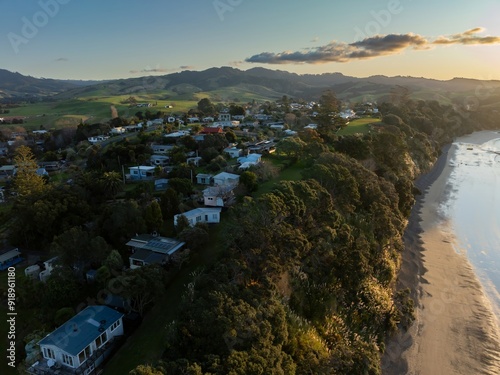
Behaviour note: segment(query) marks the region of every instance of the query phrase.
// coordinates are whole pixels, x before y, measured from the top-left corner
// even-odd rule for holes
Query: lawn
[[[370,131],[370,124],[378,123],[382,120],[374,118],[361,118],[352,121],[343,129],[336,134],[341,135],[352,135],[357,133],[366,134]]]
[[[298,162],[282,169],[278,176],[275,178],[260,184],[258,189],[254,196],[257,197],[272,191],[277,183],[284,180],[295,181],[302,179],[302,171],[304,167],[303,163]],[[269,162],[278,168],[282,168],[284,164],[288,160],[284,157],[280,156],[273,154],[275,155],[268,156],[264,158],[264,162]]]

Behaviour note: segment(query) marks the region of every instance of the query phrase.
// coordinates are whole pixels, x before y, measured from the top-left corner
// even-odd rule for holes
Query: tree
[[[186,242],[189,249],[194,250],[198,250],[202,246],[208,242],[209,238],[208,231],[204,228],[198,225],[192,227],[189,226],[181,231],[178,236],[180,240]],[[179,222],[176,228],[180,228]]]
[[[209,98],[203,98],[197,103],[197,107],[199,111],[206,115],[211,115],[215,113],[215,108]]]
[[[307,144],[297,137],[288,137],[283,139],[277,144],[276,149],[278,153],[284,153],[287,157],[292,158],[296,160],[301,156],[306,145]]]
[[[180,212],[179,209],[180,202],[179,195],[175,190],[170,187],[161,195],[160,200],[160,206],[162,213],[163,218],[166,220],[171,220],[174,216],[176,214]]]
[[[99,182],[100,182],[103,191],[105,196],[109,198],[115,197],[117,193],[123,189],[123,182],[120,174],[114,170],[110,172],[104,172]]]
[[[245,109],[241,106],[236,105],[232,104],[229,108],[229,114],[230,112],[231,116],[240,115],[245,115]]]
[[[246,188],[249,193],[256,191],[258,188],[257,180],[257,176],[254,172],[248,171],[244,171],[240,176],[239,182]]]
[[[159,204],[155,199],[145,208],[144,215],[144,219],[149,232],[159,231],[162,227],[163,221],[162,212]]]
[[[184,178],[171,178],[169,181],[169,186],[178,193],[183,194],[181,195],[188,196],[193,190],[193,186],[192,182],[188,179]]]
[[[46,184],[44,179],[36,173],[38,166],[34,156],[30,148],[26,146],[21,146],[17,148],[14,158],[14,163],[16,166],[16,175],[14,179],[14,187],[19,197],[24,198],[32,194],[35,194],[43,192]]]

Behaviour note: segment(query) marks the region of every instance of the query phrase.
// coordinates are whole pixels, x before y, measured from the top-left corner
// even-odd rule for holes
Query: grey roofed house
[[[41,357],[27,369],[28,373],[33,374],[93,374],[98,373],[98,366],[111,354],[117,338],[122,337],[124,333],[122,320],[123,314],[105,306],[96,305],[87,307],[65,323],[41,340],[39,342]]]
[[[146,234],[138,235],[125,244],[132,248],[132,252],[133,252],[129,258],[130,262],[130,268],[133,269],[150,264],[164,264],[169,261],[171,256],[185,245],[185,243],[174,239]]]

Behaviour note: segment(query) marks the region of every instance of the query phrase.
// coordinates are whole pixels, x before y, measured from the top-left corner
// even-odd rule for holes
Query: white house
[[[87,307],[54,331],[38,342],[41,352],[42,358],[28,368],[29,374],[55,374],[76,373],[86,375],[98,373],[100,364],[109,356],[119,337],[124,335],[122,318],[123,314],[108,307],[99,305]]]
[[[248,169],[249,167],[258,165],[261,161],[262,156],[263,155],[254,153],[255,154],[250,154],[246,156],[237,158],[237,162],[241,164],[239,168],[242,169]]]
[[[153,144],[150,146],[154,154],[166,154],[175,148],[175,146],[173,145],[154,144]]]
[[[134,167],[129,167],[129,177],[132,181],[133,180],[152,179],[154,176],[154,172],[156,167],[152,166],[132,166]]]
[[[183,247],[186,243],[169,238],[144,234],[142,235],[138,235],[125,244],[132,248],[132,253],[129,258],[130,264],[130,269],[138,268],[145,265],[154,264],[165,264],[170,260],[172,255]]]
[[[54,257],[44,262],[44,269],[40,272],[38,276],[40,281],[45,282],[51,274],[53,270],[57,267],[58,267],[58,257]]]
[[[200,119],[197,117],[191,117],[187,119],[189,123],[195,123],[200,122]]]
[[[198,184],[205,185],[209,185],[211,184],[213,179],[213,175],[209,174],[204,174],[200,173],[196,175],[197,183]]]
[[[242,151],[242,150],[235,147],[228,147],[224,149],[224,152],[228,154],[231,158],[235,158],[240,156]]]
[[[193,226],[198,223],[220,223],[220,218],[221,208],[197,208],[174,216],[174,225],[177,225],[178,219],[181,215],[185,216],[189,222],[190,225]]]
[[[238,175],[226,172],[221,172],[213,177],[214,185],[219,186],[227,185],[231,185],[234,186],[239,184],[239,180],[240,176]]]
[[[314,123],[311,123],[304,127],[304,129],[317,129],[317,127],[318,125]]]
[[[150,158],[150,162],[151,166],[164,166],[168,165],[169,161],[170,161],[170,157],[165,155],[152,155]]]
[[[116,127],[112,129],[111,129],[109,133],[113,135],[118,135],[126,133],[126,129],[123,127]]]
[[[202,121],[206,123],[210,122],[214,122],[215,118],[214,120],[214,117],[208,116],[206,117],[205,117],[201,120],[204,120]]]
[[[233,203],[234,197],[233,189],[235,188],[235,185],[223,185],[219,186],[215,186],[209,187],[203,191],[204,203],[207,207],[208,206],[222,207],[227,206]]]
[[[22,258],[21,253],[18,248],[11,248],[4,251],[0,254],[0,270],[5,270],[14,265],[24,260],[24,258]]]
[[[231,120],[231,115],[228,113],[220,113],[218,117],[218,121],[225,122],[230,122]]]

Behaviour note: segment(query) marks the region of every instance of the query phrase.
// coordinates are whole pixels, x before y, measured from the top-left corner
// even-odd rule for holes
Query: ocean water
[[[447,218],[453,235],[456,241],[455,250],[466,255],[473,267],[490,301],[495,314],[500,322],[500,132],[480,132],[467,137],[458,138],[452,146],[449,162],[451,170],[447,185],[448,197],[441,207],[442,214]]]

